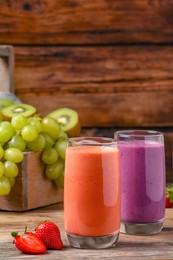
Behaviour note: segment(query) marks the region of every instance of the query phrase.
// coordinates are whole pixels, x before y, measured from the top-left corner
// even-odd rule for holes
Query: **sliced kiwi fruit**
[[[61,108],[51,112],[47,116],[54,118],[59,122],[63,131],[66,132],[69,137],[75,137],[80,135],[81,130],[81,126],[78,114],[76,111],[70,108],[68,108],[64,107],[66,108]]]
[[[2,110],[4,108],[14,104],[14,102],[12,100],[3,98],[0,98],[0,110]]]
[[[36,108],[32,106],[27,104],[22,103],[20,104],[16,104],[6,107],[1,110],[1,113],[4,119],[7,120],[11,120],[11,118],[19,114],[25,116],[25,117],[29,117],[35,114],[36,112]]]

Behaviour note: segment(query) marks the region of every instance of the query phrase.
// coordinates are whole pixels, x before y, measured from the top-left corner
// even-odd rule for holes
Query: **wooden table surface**
[[[135,260],[136,259],[173,259],[173,209],[166,209],[166,218],[163,230],[160,234],[152,236],[133,236],[121,234],[118,243],[114,248],[101,250],[94,250],[76,249],[69,246],[65,236],[63,222],[63,209],[61,204],[56,204],[50,206],[32,210],[25,212],[10,212],[0,211],[0,259],[35,259],[37,256],[37,260],[42,259],[50,260],[51,259],[91,259],[119,259],[124,260],[131,259]],[[46,254],[36,255],[30,255],[24,254],[17,250],[13,244],[13,239],[11,236],[11,231],[18,231],[22,233],[25,226],[28,226],[29,230],[33,231],[38,223],[45,220],[48,220],[56,222],[60,228],[62,238],[64,245],[64,249],[59,251],[57,250],[47,250]]]

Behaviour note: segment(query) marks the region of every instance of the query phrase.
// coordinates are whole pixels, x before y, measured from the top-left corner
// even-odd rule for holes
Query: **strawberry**
[[[44,253],[46,251],[46,247],[45,245],[40,238],[35,235],[34,233],[30,232],[25,232],[24,235],[18,235],[18,232],[13,232],[10,234],[14,237],[14,241],[13,241],[17,249],[19,249],[21,252],[31,254],[37,254]]]
[[[170,208],[173,207],[173,185],[169,185],[171,186],[167,186],[166,189],[166,200],[165,198],[166,202],[166,208]]]
[[[173,203],[171,203],[169,198],[167,196],[166,198],[166,208],[170,208],[173,207]]]
[[[48,221],[44,221],[46,222],[43,222],[36,227],[36,235],[43,241],[47,248],[48,249],[61,249],[63,248],[63,244],[60,236],[60,232],[58,227],[55,223]]]

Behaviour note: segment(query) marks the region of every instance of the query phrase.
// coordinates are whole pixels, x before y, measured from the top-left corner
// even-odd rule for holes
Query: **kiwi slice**
[[[0,98],[0,110],[1,110],[5,107],[7,107],[14,104],[14,102],[12,100],[3,98]]]
[[[11,120],[12,116],[13,118],[14,116],[19,114],[25,116],[25,117],[29,117],[35,114],[36,112],[36,108],[30,105],[21,103],[22,104],[16,104],[6,107],[1,110],[1,113],[2,115],[5,120]]]
[[[75,137],[80,135],[81,127],[81,126],[78,114],[75,110],[68,108],[61,108],[54,111],[53,111],[46,116],[48,116],[53,118],[57,120],[61,125],[62,130],[67,133],[68,136],[71,137]]]

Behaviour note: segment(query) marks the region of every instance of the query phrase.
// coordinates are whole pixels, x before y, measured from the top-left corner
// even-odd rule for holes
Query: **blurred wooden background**
[[[171,166],[172,150],[173,115],[173,0],[50,0],[34,0],[30,1],[24,0],[18,1],[0,0],[0,44],[9,44],[14,46],[15,56],[15,93],[23,102],[33,104],[43,116],[59,107],[71,107],[78,111],[82,122],[83,134],[112,136],[115,130],[125,128],[141,128],[158,129],[165,133],[167,171],[167,180],[172,181],[172,170]]]

